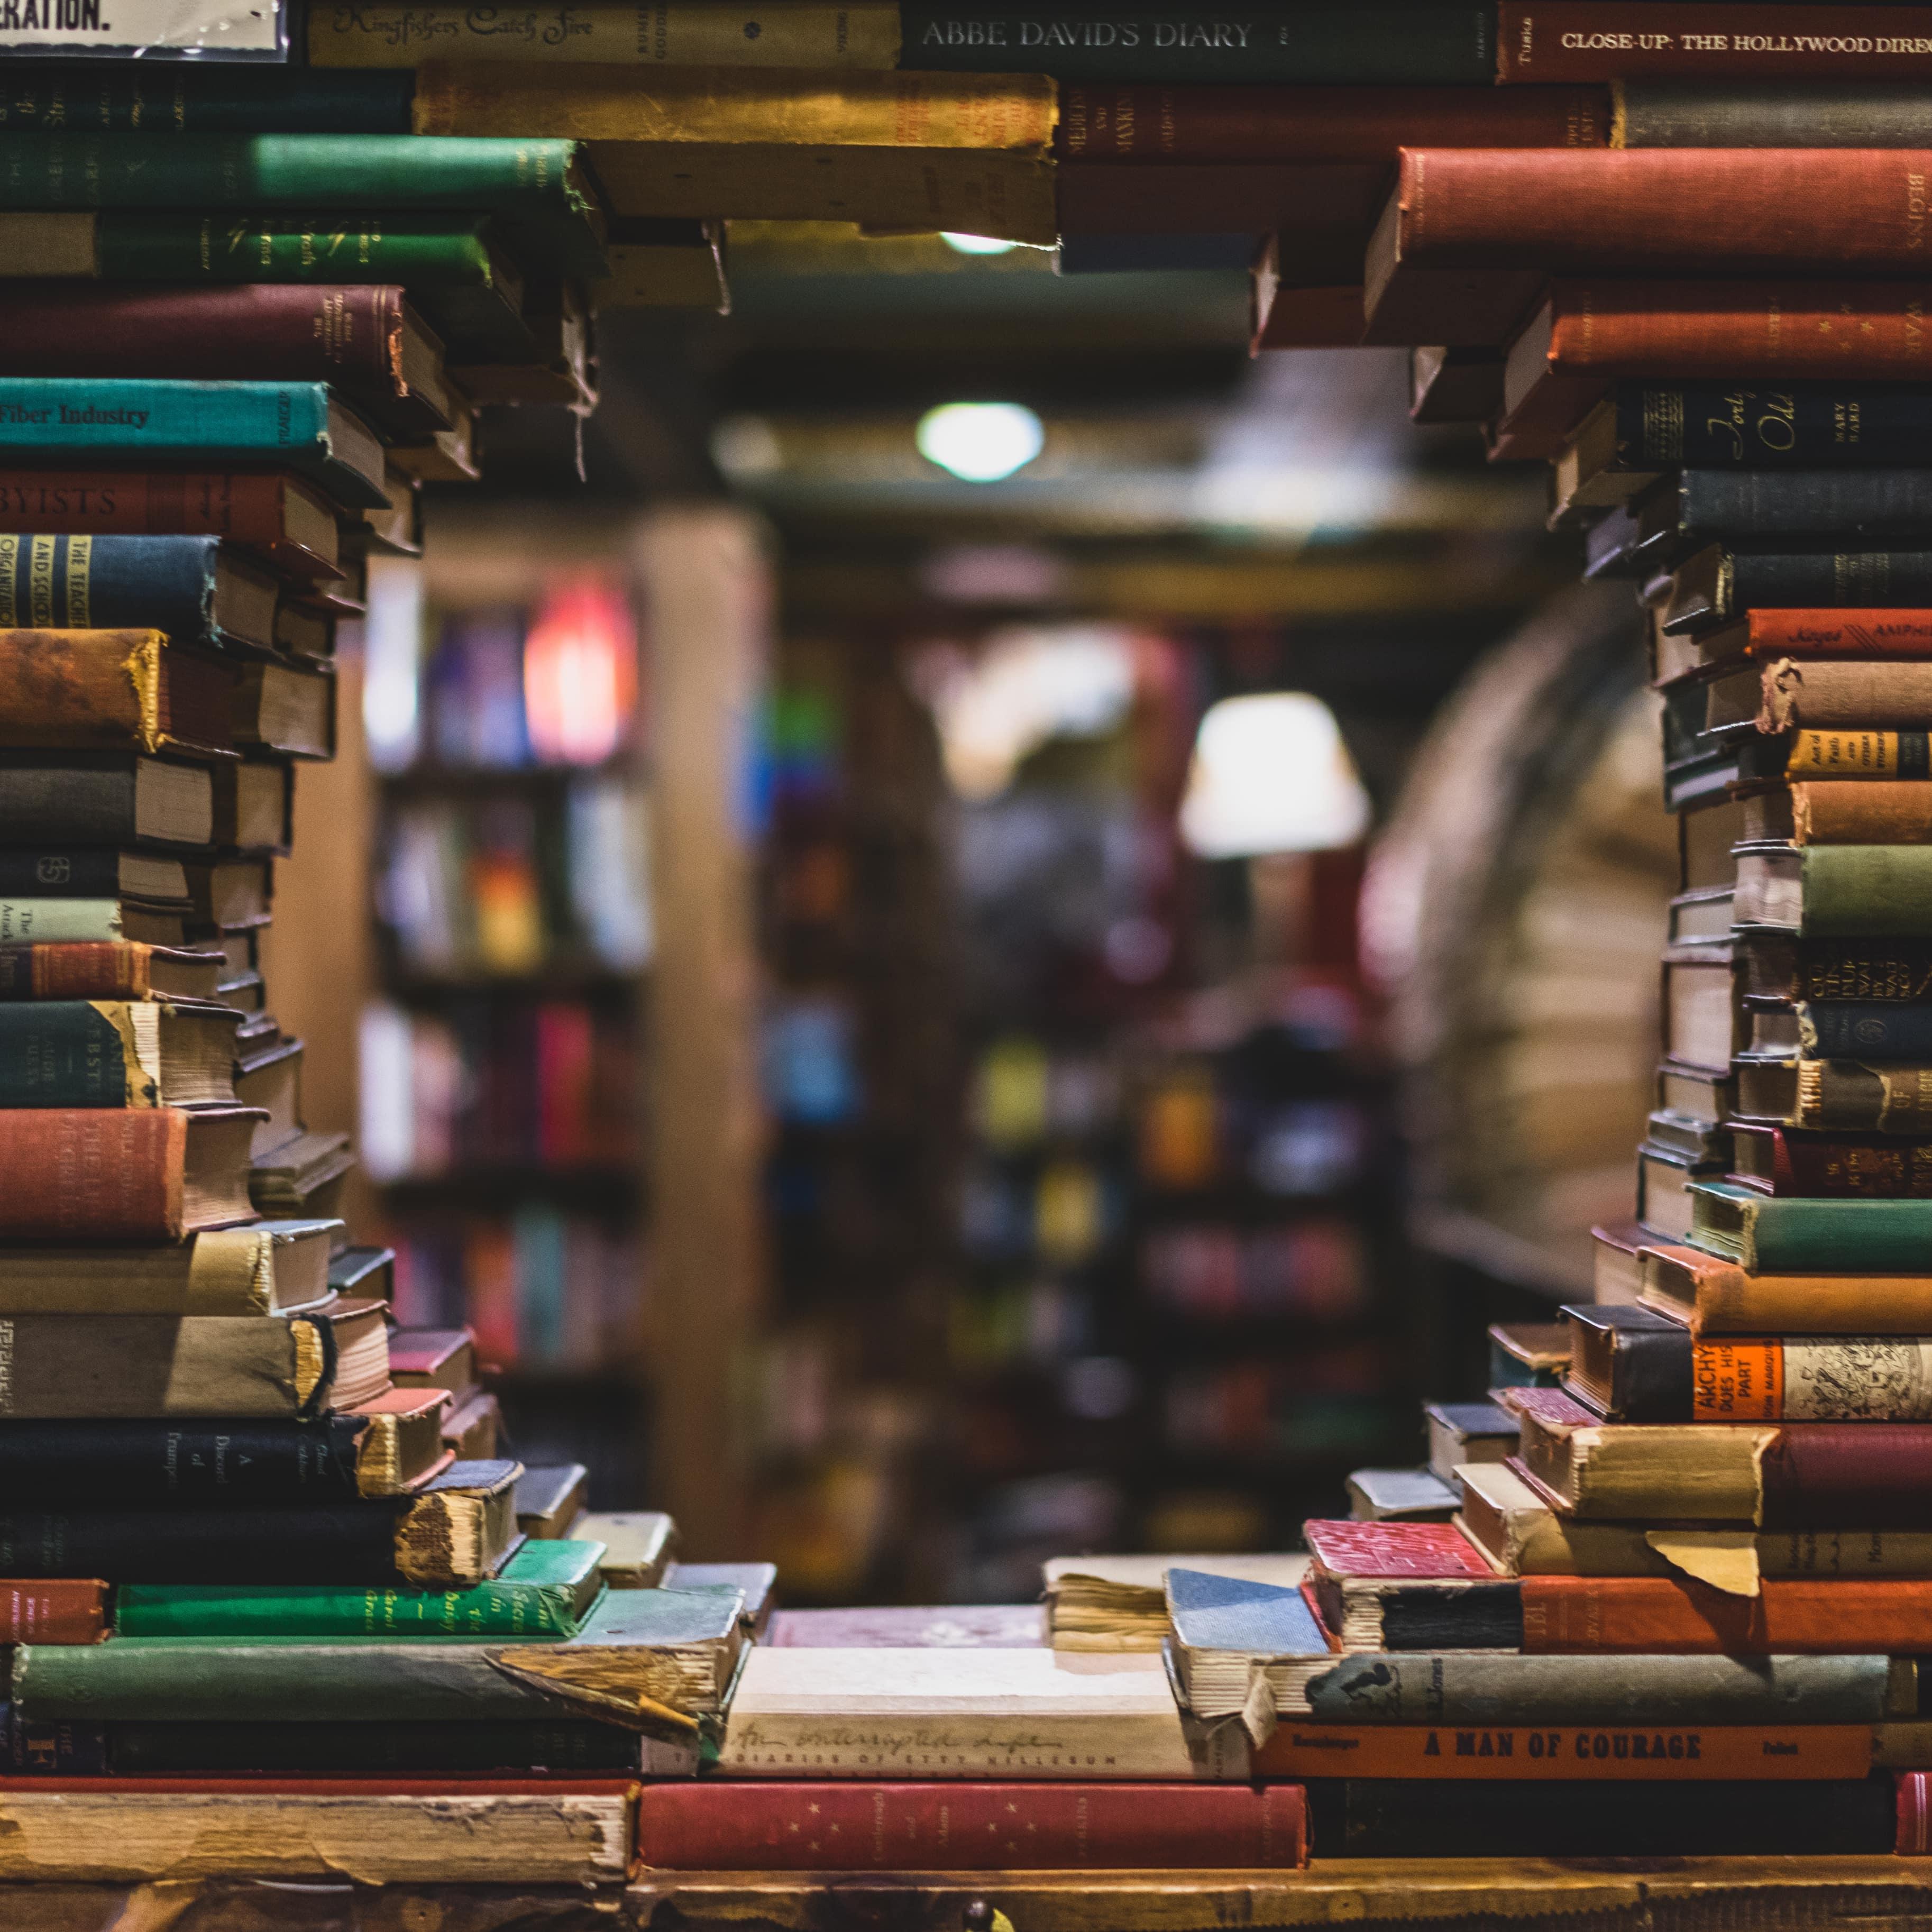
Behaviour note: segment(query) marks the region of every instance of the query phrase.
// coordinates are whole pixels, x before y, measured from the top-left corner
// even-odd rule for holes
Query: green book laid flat
[[[602,212],[574,141],[376,134],[178,135],[160,144],[145,134],[0,132],[0,209],[22,210],[147,208],[198,212],[227,208],[455,209],[496,215],[526,266],[592,278],[604,274]]]
[[[603,1592],[602,1543],[551,1540],[525,1542],[494,1580],[470,1588],[441,1591],[379,1587],[278,1586],[123,1584],[116,1592],[114,1627],[117,1638],[267,1638],[363,1636],[381,1640],[553,1640],[575,1636]]]
[[[1752,848],[1738,853],[1732,916],[1737,926],[1791,931],[1802,937],[1916,937],[1932,933],[1932,845],[1846,844]]]
[[[721,1709],[746,1640],[738,1592],[659,1589],[606,1592],[574,1636],[562,1641],[513,1642],[313,1638],[120,1636],[93,1646],[23,1644],[15,1648],[11,1698],[22,1718],[202,1721],[542,1720],[566,1714],[651,1721],[683,1730]]]
[[[1693,1180],[1688,1187],[1693,1202],[1692,1245],[1733,1262],[1752,1274],[1926,1274],[1932,1271],[1932,1199],[1774,1198],[1732,1182]]]
[[[47,377],[0,378],[0,464],[32,468],[52,459],[105,469],[209,468],[295,470],[346,508],[387,508],[383,448],[375,433],[322,382],[215,382]]]

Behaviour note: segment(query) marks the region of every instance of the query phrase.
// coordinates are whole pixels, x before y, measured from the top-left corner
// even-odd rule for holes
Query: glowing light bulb
[[[959,232],[942,232],[941,238],[954,251],[970,256],[996,256],[1010,253],[1020,244],[1012,241]]]
[[[1010,476],[1037,458],[1044,446],[1044,427],[1034,411],[1015,403],[959,403],[943,404],[927,412],[916,426],[916,447],[927,460],[964,481],[992,483]]]

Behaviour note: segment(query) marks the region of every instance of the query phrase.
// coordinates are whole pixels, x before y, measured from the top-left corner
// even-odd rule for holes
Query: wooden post
[[[656,956],[646,998],[649,1198],[653,1276],[647,1311],[648,1374],[653,1390],[652,1502],[676,1518],[688,1558],[747,1559],[756,1426],[748,1399],[765,1309],[766,1272],[760,1204],[764,1129],[758,1079],[760,974],[754,914],[754,832],[743,820],[772,623],[770,574],[758,525],[740,511],[710,506],[664,510],[639,525],[634,551],[644,608],[652,715],[652,830]]]

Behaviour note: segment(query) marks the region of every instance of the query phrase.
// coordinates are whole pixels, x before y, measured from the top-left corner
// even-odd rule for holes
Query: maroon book
[[[1873,1529],[1932,1529],[1932,1424],[1890,1423],[1784,1424],[1761,1460],[1761,1528],[1767,1532],[1841,1528],[1848,1524]]]
[[[0,308],[0,376],[325,382],[334,386],[384,428],[412,434],[448,428],[440,392],[440,354],[408,309],[402,289],[377,285],[245,284],[181,289],[25,280],[8,283]]]
[[[782,1610],[774,1612],[765,1643],[772,1646],[822,1648],[1027,1648],[1042,1647],[1047,1641],[1043,1608],[1037,1604],[1026,1605],[872,1607]]]
[[[638,1857],[646,1867],[698,1870],[964,1870],[1294,1868],[1308,1862],[1309,1840],[1305,1792],[1299,1784],[746,1781],[658,1782],[640,1793]]]
[[[1728,1179],[1771,1196],[1812,1198],[1932,1198],[1932,1142],[1876,1134],[1816,1134],[1792,1132],[1771,1126],[1736,1124],[1730,1128],[1736,1169]]]

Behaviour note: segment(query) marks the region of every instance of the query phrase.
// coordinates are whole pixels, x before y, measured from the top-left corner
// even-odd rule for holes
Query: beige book
[[[1184,1731],[1162,1658],[1156,1656],[1079,1657],[1046,1649],[822,1649],[755,1648],[749,1652],[730,1705],[718,1768],[724,1774],[745,1778],[980,1779],[1177,1780],[1244,1775],[1245,1764],[1225,1760],[1239,1739],[1196,1744]]]
[[[589,4],[484,10],[400,4],[318,6],[311,10],[308,41],[310,64],[332,67],[411,67],[428,58],[512,63],[594,63],[662,69],[695,66],[893,70],[901,50],[898,7],[890,0],[846,0],[846,4],[824,4],[824,0],[764,0],[755,8],[728,4],[589,0]]]
[[[278,1315],[320,1303],[328,1296],[328,1264],[332,1243],[344,1225],[338,1220],[262,1221],[244,1226],[202,1232],[178,1246],[152,1248],[63,1249],[51,1247],[12,1250],[0,1263],[0,1315],[53,1314],[215,1316]]]
[[[1552,1419],[1520,1401],[1549,1391],[1498,1390],[1499,1400],[1519,1413],[1522,1423],[1520,1459],[1526,1471],[1580,1519],[1755,1524],[1762,1508],[1761,1458],[1778,1439],[1778,1428],[1726,1424],[1648,1425],[1586,1424]]]
[[[678,1532],[672,1517],[662,1511],[611,1513],[585,1512],[572,1526],[572,1535],[580,1540],[601,1542],[605,1548],[598,1568],[608,1585],[614,1589],[652,1588],[660,1583],[679,1544]]]
[[[1310,1560],[1305,1553],[1207,1556],[1189,1555],[1117,1555],[1052,1558],[1044,1567],[1043,1576],[1053,1647],[1064,1652],[1159,1652],[1165,1641],[1168,1626],[1165,1589],[1166,1572],[1172,1567],[1286,1587],[1298,1586],[1306,1576]]]
[[[139,1791],[112,1780],[97,1793],[71,1786],[55,1793],[14,1789],[0,1795],[0,1879],[122,1884],[227,1877],[240,1870],[253,1878],[378,1885],[439,1882],[458,1873],[467,1882],[542,1884],[621,1883],[628,1874],[631,1796],[622,1788],[476,1792],[457,1786],[433,1796],[343,1791]]]

